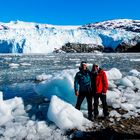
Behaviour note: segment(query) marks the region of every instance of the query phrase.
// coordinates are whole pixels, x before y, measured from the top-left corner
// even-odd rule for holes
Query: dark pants
[[[99,94],[95,94],[97,95],[94,95],[94,115],[97,116],[98,116],[99,112],[98,109],[99,101],[99,97],[102,103],[103,108],[103,112],[104,116],[108,116],[109,115],[108,110],[106,99],[106,95]]]
[[[75,108],[79,110],[80,110],[81,105],[85,97],[86,97],[88,109],[88,115],[91,116],[92,116],[92,97],[91,90],[88,88],[84,89],[86,90],[79,91],[79,95],[77,99],[77,102]]]

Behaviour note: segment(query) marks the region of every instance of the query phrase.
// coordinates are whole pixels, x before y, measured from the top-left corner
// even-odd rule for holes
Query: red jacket
[[[99,72],[96,77],[96,93],[100,94],[101,93],[106,93],[108,88],[108,82],[107,77],[105,72],[101,69],[100,71],[99,69]]]

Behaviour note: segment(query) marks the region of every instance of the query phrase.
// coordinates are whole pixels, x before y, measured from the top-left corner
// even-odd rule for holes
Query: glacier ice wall
[[[96,27],[92,28],[82,28],[79,26],[56,26],[44,24],[31,23],[19,21],[13,22],[13,21],[9,23],[0,23],[0,53],[50,53],[54,51],[55,49],[59,49],[65,44],[69,42],[73,43],[94,44],[106,47],[110,47],[114,49],[122,42],[127,42],[132,39],[136,36],[140,36],[140,34],[138,33],[130,32],[122,29],[97,29]]]

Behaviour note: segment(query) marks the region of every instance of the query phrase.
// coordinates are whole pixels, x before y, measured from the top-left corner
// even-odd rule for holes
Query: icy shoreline
[[[0,74],[0,89],[3,93],[4,101],[1,96],[1,105],[0,109],[1,120],[0,133],[0,139],[4,139],[8,138],[15,139],[43,139],[53,139],[57,138],[61,140],[64,139],[73,139],[77,133],[81,135],[92,134],[93,131],[99,131],[100,135],[103,134],[104,129],[112,129],[129,133],[132,131],[134,138],[138,134],[134,133],[139,129],[140,106],[139,102],[140,98],[140,75],[139,54],[70,54],[30,55],[23,55],[1,55],[0,63],[1,67]],[[110,117],[107,123],[108,125],[102,119],[102,109],[99,107],[100,115],[100,119],[95,122],[90,122],[85,121],[87,118],[86,104],[83,104],[80,114],[82,114],[79,120],[75,120],[79,115],[79,113],[72,113],[76,112],[74,107],[76,100],[73,89],[73,81],[75,74],[78,70],[79,64],[82,60],[87,60],[89,68],[92,66],[93,62],[98,62],[100,66],[104,68],[107,73],[109,81],[108,98],[107,100],[110,107]],[[49,107],[52,107],[52,103],[59,108],[58,113],[60,116],[56,116],[53,124],[47,117]],[[70,110],[66,103],[61,104],[56,100],[51,103],[51,97],[53,94],[58,96],[63,102],[66,101],[74,106]],[[68,130],[63,130],[63,127],[66,123],[69,129],[69,120],[73,120],[71,124],[75,124],[74,129]],[[56,113],[52,108],[49,113]],[[61,117],[61,123],[57,123]],[[83,124],[87,122],[86,125]]]
[[[48,136],[48,139],[54,139],[56,134],[59,139],[66,139],[73,138],[76,131],[69,136],[65,134],[66,130],[72,129],[90,132],[102,130],[106,128],[110,128],[116,131],[121,131],[124,133],[137,135],[136,131],[140,132],[137,127],[140,123],[137,118],[140,118],[140,106],[139,102],[140,98],[140,82],[139,75],[140,77],[140,72],[136,70],[131,70],[127,75],[123,76],[119,70],[114,68],[106,72],[109,82],[109,89],[107,95],[107,100],[108,104],[111,108],[109,112],[110,112],[110,118],[106,121],[102,119],[102,110],[100,107],[99,110],[101,119],[96,121],[92,122],[86,119],[87,115],[87,109],[81,109],[82,113],[75,109],[74,106],[76,97],[74,96],[73,89],[73,78],[77,70],[63,70],[60,74],[55,77],[48,77],[47,80],[40,83],[35,87],[35,91],[40,95],[36,99],[26,102],[19,97],[14,98],[9,100],[3,100],[2,93],[1,94],[0,102],[1,106],[0,111],[1,116],[0,129],[1,139],[9,138],[13,138],[24,139],[22,138],[31,139],[44,139]],[[55,98],[54,97],[52,101],[52,95],[56,95],[60,98]],[[44,97],[40,98],[42,95],[47,97],[47,101]],[[132,126],[136,129],[131,132]],[[50,121],[55,122],[51,124],[48,120],[48,117]],[[125,121],[131,122],[133,123],[125,123]],[[135,120],[136,124],[134,127],[134,121]],[[83,105],[84,108],[87,105]],[[70,102],[73,106],[69,104]],[[47,110],[48,106],[50,108]],[[128,127],[130,129],[128,132]],[[64,102],[68,101],[69,103]]]
[[[18,138],[19,140],[23,138],[30,139],[37,139],[37,140],[41,138],[44,139],[54,139],[56,136],[59,140],[62,139],[86,139],[86,138],[90,139],[94,137],[97,138],[102,137],[106,138],[106,136],[112,138],[119,138],[117,137],[124,138],[140,138],[140,131],[139,127],[140,123],[140,116],[138,117],[134,117],[126,119],[124,118],[120,119],[120,120],[113,124],[108,120],[109,121],[104,121],[102,118],[92,123],[94,123],[93,127],[90,128],[85,131],[82,131],[75,129],[64,131],[56,127],[54,124],[39,120],[34,120],[35,115],[37,115],[34,111],[34,114],[32,118],[26,117],[22,117],[22,113],[14,119],[16,121],[10,121],[5,124],[1,125],[0,130],[1,135],[1,139],[10,138]],[[40,100],[37,101],[32,98],[29,102],[28,100],[27,105],[25,108],[27,112],[30,110],[30,106],[28,104],[30,101],[30,104],[35,102],[35,104],[41,107],[46,107],[44,108],[48,107],[43,105],[50,103],[46,103],[43,98],[39,99],[39,97],[36,97]],[[16,132],[14,135],[10,133],[14,131],[16,130]],[[24,131],[18,132],[17,129],[21,130],[24,129]],[[125,111],[119,110],[125,113]],[[96,126],[101,126],[99,127],[94,127]],[[16,99],[12,99],[13,101]],[[38,112],[36,109],[36,113]],[[21,110],[18,111],[21,112]],[[107,136],[106,134],[107,131]]]

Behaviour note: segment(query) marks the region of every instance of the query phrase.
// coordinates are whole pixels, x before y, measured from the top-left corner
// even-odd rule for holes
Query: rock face
[[[134,46],[123,43],[119,45],[118,46],[115,51],[118,52],[140,52],[140,42],[135,45]]]
[[[101,51],[102,52],[104,48],[105,47],[93,44],[86,44],[72,43],[67,43],[63,46],[62,47],[62,51],[69,53],[73,52],[71,53],[75,52],[80,53],[90,53],[96,51]]]
[[[63,47],[59,49],[55,49],[54,52],[57,53],[65,52],[68,53],[92,53],[96,52],[96,51],[109,53],[114,52],[136,52],[134,53],[140,52],[140,42],[135,45],[134,46],[126,44],[126,43],[119,44],[117,48],[115,50],[111,47],[106,47],[94,44],[87,44],[71,43],[66,43],[66,44],[62,46]]]

